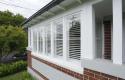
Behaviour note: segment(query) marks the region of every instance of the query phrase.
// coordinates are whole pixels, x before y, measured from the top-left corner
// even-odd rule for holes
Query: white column
[[[123,30],[122,15],[122,0],[113,0],[113,63],[118,64],[122,64],[122,56],[123,54],[122,49],[123,51],[123,44],[122,46],[123,42]]]
[[[30,28],[28,28],[28,47],[30,47]]]
[[[43,54],[47,53],[46,52],[45,49],[45,36],[46,36],[45,32],[45,28],[46,27],[42,26],[42,32],[43,44]]]
[[[67,37],[68,39],[67,34],[67,26],[65,17],[63,17],[63,56],[64,60],[67,60],[67,55],[68,57],[67,53],[68,55],[67,48],[67,44],[68,46],[67,41]]]
[[[31,50],[33,50],[33,30],[31,28]]]
[[[53,30],[54,26],[52,21],[50,27],[51,25],[51,55],[53,58],[55,53],[54,52],[55,47],[54,49],[54,28]]]
[[[91,60],[95,58],[95,13],[92,5],[91,4],[89,5],[84,6],[83,13],[82,11],[81,18],[81,53],[82,59],[86,58],[84,59],[90,59]]]

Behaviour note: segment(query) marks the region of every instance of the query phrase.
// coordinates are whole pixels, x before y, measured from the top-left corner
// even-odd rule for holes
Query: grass
[[[31,75],[26,72],[28,71],[24,71],[11,75],[4,77],[0,78],[0,80],[35,80]]]

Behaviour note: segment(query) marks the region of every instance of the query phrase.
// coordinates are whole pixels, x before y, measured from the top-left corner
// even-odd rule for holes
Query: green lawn
[[[11,75],[1,78],[0,79],[1,80],[35,80],[32,76],[27,73],[27,71],[24,71]]]

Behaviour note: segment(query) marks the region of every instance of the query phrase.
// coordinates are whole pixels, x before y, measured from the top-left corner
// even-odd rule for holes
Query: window
[[[51,51],[51,30],[50,25],[46,25],[45,29],[44,27],[45,31],[45,51],[46,55],[50,55]]]
[[[37,52],[37,32],[35,31],[33,31],[33,51],[36,52]]]
[[[32,29],[28,28],[28,46],[31,47],[31,30]]]
[[[38,37],[39,41],[38,39],[39,43],[38,42],[39,45],[39,51],[38,49],[39,53],[43,53],[43,40],[42,31],[41,29],[38,33],[40,34],[38,34],[39,36]]]
[[[63,56],[63,23],[62,22],[64,21],[59,21],[55,22],[55,26],[54,24],[55,28],[55,32],[54,37],[55,35],[54,39],[55,43],[54,47],[55,45],[55,55],[58,56]]]
[[[68,56],[71,60],[72,59],[80,60],[80,55],[81,57],[80,50],[80,14],[74,14],[68,17],[68,26],[69,30],[68,33],[69,37],[68,41],[69,45],[69,52],[68,50],[69,54]]]

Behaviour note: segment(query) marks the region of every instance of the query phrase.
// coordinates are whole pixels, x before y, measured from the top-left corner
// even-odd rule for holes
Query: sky
[[[13,13],[15,14],[19,14],[18,13],[22,15],[27,18],[29,17],[44,6],[51,1],[53,0],[0,0],[0,11],[3,11],[8,10]]]

